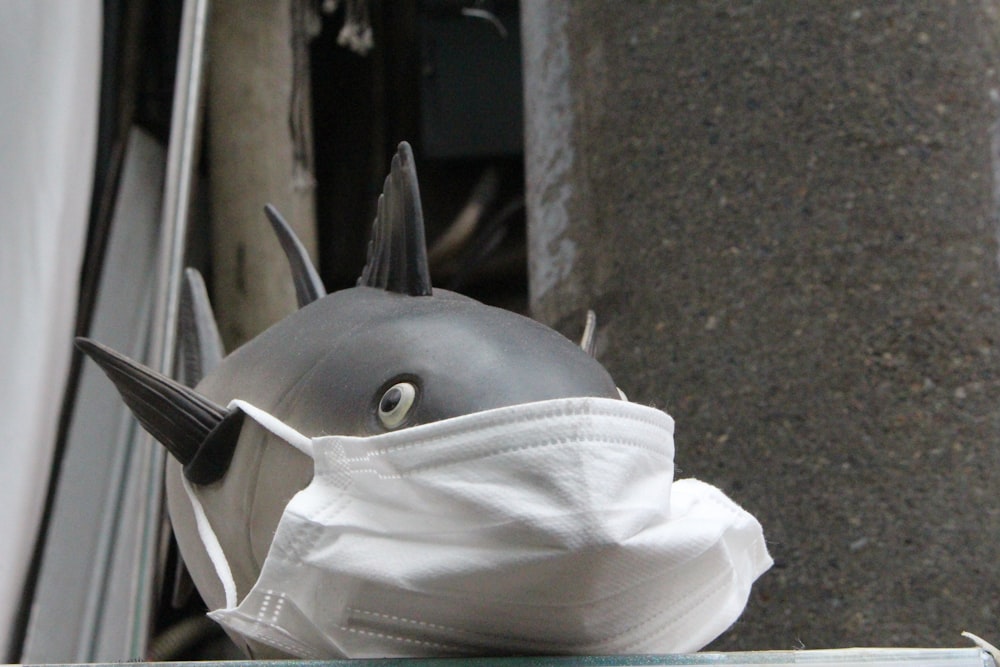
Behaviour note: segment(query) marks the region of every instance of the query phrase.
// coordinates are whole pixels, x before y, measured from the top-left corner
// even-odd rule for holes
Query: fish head
[[[141,424],[171,452],[165,473],[168,509],[181,554],[202,597],[211,609],[226,604],[224,578],[231,575],[238,599],[247,594],[259,575],[286,505],[313,480],[313,461],[289,439],[329,436],[372,436],[493,409],[551,399],[591,396],[619,399],[620,393],[608,372],[584,349],[539,322],[430,285],[420,204],[410,148],[402,143],[380,199],[366,265],[357,286],[327,294],[299,241],[273,208],[266,211],[291,262],[300,308],[229,354],[195,366],[206,369],[193,388],[163,376],[92,341],[77,342],[106,371]],[[182,327],[203,340],[218,338],[210,308],[196,284],[190,303],[203,304],[193,326]],[[206,524],[228,562],[229,575],[221,573],[206,548]],[[240,405],[264,412],[287,430],[268,428]]]

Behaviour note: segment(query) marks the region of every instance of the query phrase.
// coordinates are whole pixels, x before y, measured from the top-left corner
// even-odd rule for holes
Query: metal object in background
[[[161,451],[118,405],[104,403],[106,388],[89,367],[84,372],[67,441],[66,453],[21,659],[41,662],[114,660],[121,661],[143,657],[152,628],[160,584],[163,458]],[[178,305],[199,132],[207,0],[186,0],[182,20],[170,143],[166,156],[165,179],[163,151],[147,136],[133,129],[111,232],[106,269],[101,277],[91,334],[102,332],[168,375],[174,371]]]
[[[109,391],[99,368],[87,363],[83,368],[62,455],[59,483],[51,509],[21,660],[44,662],[63,661],[124,660],[131,656],[123,631],[132,612],[132,574],[126,553],[138,539],[140,524],[130,512],[146,489],[135,488],[135,480],[142,477],[138,464],[137,441],[141,437],[132,418]],[[144,358],[148,348],[160,202],[165,153],[153,138],[134,129],[126,153],[101,280],[97,285],[90,331]]]
[[[200,145],[209,0],[186,0],[184,4],[167,160],[160,238],[156,301],[154,305],[152,337],[149,356],[154,368],[169,376],[174,376],[177,353],[177,329],[196,163]],[[160,548],[163,519],[163,477],[164,453],[147,433],[141,432],[146,495],[140,497],[141,519],[145,532],[134,556],[136,583],[134,613],[127,628],[132,658],[144,656],[153,624],[158,591],[162,589],[158,570],[162,565]]]
[[[931,649],[856,648],[852,649],[711,653],[700,653],[677,655],[643,655],[509,658],[431,659],[394,659],[369,661],[381,667],[669,667],[755,667],[761,665],[779,667],[997,667],[996,659],[988,651],[981,648]],[[335,660],[318,662],[261,660],[256,661],[143,663],[137,665],[169,665],[173,667],[316,667],[356,667],[359,661]],[[109,664],[88,667],[121,667]]]

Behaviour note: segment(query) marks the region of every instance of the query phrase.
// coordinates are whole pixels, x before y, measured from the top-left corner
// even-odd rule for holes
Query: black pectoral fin
[[[212,483],[221,479],[228,469],[239,438],[243,422],[244,414],[240,409],[233,407],[206,437],[192,459],[184,467],[184,475],[191,482],[203,485]]]
[[[185,473],[191,481],[199,481],[190,475],[213,482],[224,474],[238,437],[243,414],[238,410],[228,411],[195,391],[90,339],[76,338],[76,345],[100,366],[115,385],[126,404],[143,427],[171,452],[173,456],[185,466]],[[189,467],[196,472],[188,474]]]
[[[265,208],[265,213],[286,255],[292,273],[299,309],[326,295],[325,288],[319,275],[303,245],[289,225],[272,205],[268,204]]]

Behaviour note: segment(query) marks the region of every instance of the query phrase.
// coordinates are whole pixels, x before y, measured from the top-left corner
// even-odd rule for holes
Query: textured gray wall
[[[680,472],[717,484],[761,518],[777,565],[759,581],[742,622],[712,646],[722,650],[863,645],[963,645],[960,630],[997,635],[1000,608],[1000,298],[992,156],[997,108],[997,2],[606,2],[522,2],[526,76],[529,237],[534,315],[576,336],[588,305],[598,312],[600,357],[633,400],[655,404],[675,416]]]

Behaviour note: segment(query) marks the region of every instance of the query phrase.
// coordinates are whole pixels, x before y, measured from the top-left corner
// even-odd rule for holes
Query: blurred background
[[[236,657],[179,571],[161,495],[162,455],[135,424],[101,373],[72,350],[73,335],[88,335],[167,373],[179,370],[176,335],[181,270],[192,265],[205,274],[226,347],[231,350],[296,308],[286,261],[261,212],[267,202],[281,210],[314,256],[328,291],[352,286],[360,273],[378,193],[399,140],[415,146],[434,284],[530,315],[577,339],[588,308],[597,312],[597,354],[631,400],[659,407],[675,417],[678,473],[718,485],[761,520],[776,564],[756,585],[744,616],[711,650],[959,645],[962,629],[990,637],[1000,615],[1000,277],[997,244],[1000,3],[989,1],[604,3],[588,0],[163,0],[11,0],[0,7],[0,410],[0,643],[9,662],[75,662]]]

